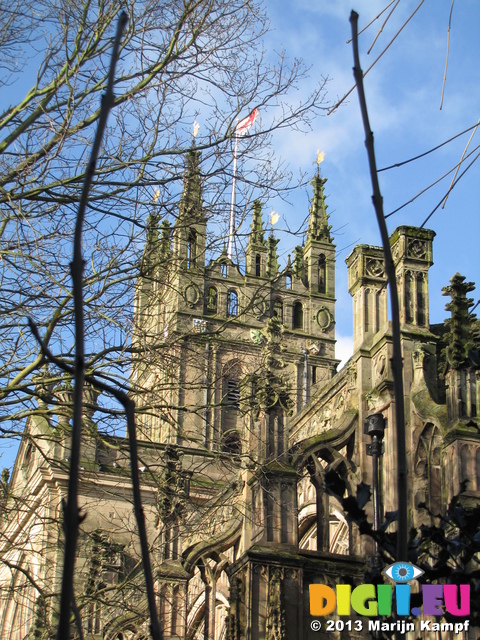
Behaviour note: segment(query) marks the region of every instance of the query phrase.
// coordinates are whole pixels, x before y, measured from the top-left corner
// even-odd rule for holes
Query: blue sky
[[[453,13],[448,71],[443,109],[439,109],[446,52],[450,0],[426,0],[415,16],[364,80],[371,124],[375,137],[378,167],[383,167],[405,160],[426,151],[476,123],[480,117],[480,46],[477,32],[480,16],[480,3],[476,0],[464,0],[455,4]],[[288,162],[293,173],[314,174],[317,148],[326,152],[321,172],[328,180],[326,190],[333,233],[338,250],[336,272],[337,311],[336,315],[337,357],[343,359],[352,354],[352,302],[348,292],[345,259],[355,244],[381,244],[371,200],[372,193],[357,95],[354,91],[343,105],[331,115],[318,117],[311,130],[304,132],[281,130],[274,135],[276,153]],[[267,52],[284,48],[290,58],[301,57],[310,68],[309,77],[290,98],[299,100],[323,77],[329,77],[327,100],[332,103],[353,86],[353,47],[345,42],[351,35],[349,17],[352,7],[359,13],[361,29],[387,4],[387,0],[354,0],[353,4],[339,0],[267,0],[265,4],[271,20],[271,31],[266,38],[265,47]],[[479,217],[480,183],[478,177],[480,162],[475,162],[450,195],[445,208],[437,211],[426,225],[437,233],[434,243],[434,265],[430,271],[430,319],[432,323],[442,322],[448,315],[444,309],[447,298],[441,296],[441,289],[457,271],[479,284],[474,299],[480,299]],[[470,134],[466,134],[428,157],[397,169],[381,173],[380,180],[386,213],[394,210],[453,167],[460,159]],[[382,20],[377,21],[361,38],[361,60],[364,71],[383,49],[418,4],[417,0],[400,0],[398,7],[370,55],[366,53]],[[389,232],[401,224],[420,225],[445,194],[451,181],[451,176],[388,220]],[[291,193],[290,204],[276,199],[265,203],[265,212],[275,209],[294,228],[307,216],[311,187]],[[282,266],[299,240],[285,235],[280,246]],[[14,458],[9,451],[0,466],[10,465]],[[480,130],[469,145],[472,151],[480,141]],[[262,114],[267,126],[270,114]]]
[[[477,0],[465,0],[455,4],[452,19],[449,60],[443,108],[439,109],[446,54],[450,0],[430,0],[425,2],[392,45],[364,79],[371,126],[374,132],[378,168],[411,158],[426,151],[476,123],[480,117],[480,45],[477,30],[480,17],[480,5]],[[328,179],[326,190],[337,250],[337,358],[351,355],[352,312],[344,260],[355,244],[381,244],[371,198],[371,186],[357,95],[355,91],[340,108],[331,115],[318,118],[311,132],[281,131],[275,138],[276,150],[289,161],[291,169],[312,172],[317,148],[326,151],[321,173]],[[267,41],[269,46],[278,50],[282,44],[290,57],[301,56],[310,68],[310,79],[299,88],[299,97],[324,75],[329,77],[327,100],[333,102],[353,86],[353,57],[351,44],[345,43],[351,34],[349,17],[352,7],[359,15],[359,28],[366,26],[388,2],[384,0],[300,0],[294,3],[283,0],[269,0],[267,4],[272,30]],[[444,309],[447,298],[441,296],[441,289],[457,271],[479,284],[473,295],[476,301],[480,298],[479,217],[480,201],[479,160],[469,169],[450,195],[445,208],[437,210],[426,226],[437,233],[434,243],[434,264],[430,271],[430,322],[442,322],[448,315]],[[396,209],[449,170],[460,161],[469,133],[421,160],[379,175],[386,213]],[[362,69],[367,69],[418,5],[418,1],[402,0],[370,54],[366,54],[383,19],[378,20],[359,38]],[[387,221],[389,232],[399,225],[420,225],[445,194],[452,179],[451,175]],[[280,201],[267,204],[291,222],[304,217],[308,207],[308,194],[304,190],[291,198],[291,206]],[[470,144],[471,151],[480,143],[479,130]]]

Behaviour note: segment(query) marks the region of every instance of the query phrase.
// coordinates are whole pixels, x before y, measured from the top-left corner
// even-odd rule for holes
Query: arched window
[[[461,476],[461,481],[464,482],[470,483],[471,479],[469,474],[470,460],[470,450],[467,444],[463,444],[460,450]]]
[[[413,287],[414,277],[411,271],[407,271],[405,274],[405,319],[407,323],[413,323],[414,319],[414,307],[415,301],[413,297]]]
[[[273,303],[273,317],[276,317],[282,324],[283,322],[283,303],[281,299],[277,298],[276,298]]]
[[[32,462],[33,456],[33,447],[32,443],[29,443],[26,449],[23,462],[22,464],[23,468],[28,468]]]
[[[331,451],[320,451],[311,457],[306,466],[310,479],[305,476],[300,487],[300,492],[298,497],[299,523],[299,548],[349,555],[351,548],[351,528],[343,514],[342,507],[338,501],[327,493],[325,489],[325,475],[329,473],[332,463],[341,477],[346,481],[349,474],[349,464],[347,459],[333,461]],[[348,489],[344,488],[344,498],[348,495]]]
[[[284,414],[282,410],[276,409],[267,414],[266,420],[267,432],[267,438],[266,445],[267,455],[275,457],[283,453],[285,449],[285,425]]]
[[[237,380],[233,379],[227,379],[227,386],[226,401],[228,406],[232,408],[239,409],[240,396],[238,384]]]
[[[416,469],[417,475],[421,478],[420,482],[424,483],[425,491],[425,501],[430,510],[435,514],[441,513],[442,507],[442,493],[443,477],[444,471],[441,458],[442,452],[443,440],[439,429],[431,423],[427,423],[419,439],[416,458]]]
[[[326,293],[326,259],[324,254],[320,254],[318,262],[318,293]]]
[[[292,276],[289,274],[288,273],[285,277],[285,286],[287,290],[290,290],[292,287]]]
[[[187,268],[192,268],[196,266],[197,238],[196,231],[192,229],[188,233],[187,250]]]
[[[295,302],[293,306],[293,329],[303,329],[303,307],[301,302]]]
[[[261,256],[258,254],[256,254],[255,259],[255,276],[260,276],[261,274]]]
[[[26,477],[30,474],[32,470],[32,466],[34,459],[34,453],[33,444],[30,442],[27,446],[22,463],[22,471],[24,476]]]
[[[222,262],[220,266],[220,269],[221,277],[226,278],[227,276],[227,264],[224,262]]]
[[[222,406],[221,437],[220,444],[222,447],[223,435],[229,432],[238,430],[237,421],[240,417],[239,413],[240,403],[240,392],[239,381],[242,375],[239,365],[235,362],[230,362],[225,365],[222,377]]]
[[[417,321],[419,326],[426,326],[426,309],[425,282],[423,273],[417,273]]]
[[[238,296],[235,290],[230,290],[227,294],[227,316],[238,316]]]
[[[218,301],[217,291],[215,287],[211,286],[208,290],[207,302],[206,307],[208,312],[212,313],[216,313],[217,311],[217,299]]]
[[[242,446],[240,436],[237,431],[229,431],[223,435],[221,445],[221,450],[226,453],[233,455],[240,455],[242,452]]]
[[[100,634],[102,631],[102,616],[101,605],[98,600],[94,599],[88,606],[88,615],[86,628],[88,633],[94,635]],[[100,583],[95,586],[95,591],[100,590],[100,591],[106,587],[106,584]]]

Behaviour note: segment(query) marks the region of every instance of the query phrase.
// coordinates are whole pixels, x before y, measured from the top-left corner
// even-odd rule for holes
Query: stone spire
[[[159,252],[161,260],[164,261],[170,257],[171,253],[171,244],[170,246],[171,238],[171,226],[168,220],[163,220],[161,227],[161,237],[159,243]]]
[[[311,202],[309,224],[303,249],[303,257],[301,250],[296,250],[295,270],[297,278],[301,277],[302,282],[311,295],[320,295],[331,300],[332,307],[328,312],[334,315],[335,281],[334,273],[335,265],[335,247],[330,232],[331,227],[328,223],[327,207],[325,203],[324,188],[326,181],[320,174],[320,170],[318,167],[316,173],[310,184],[313,186],[313,197]]]
[[[147,219],[146,232],[146,240],[143,255],[143,266],[145,270],[147,270],[154,266],[156,260],[156,256],[159,246],[159,240],[158,225],[160,217],[158,213],[153,212],[149,214]]]
[[[447,328],[447,333],[445,337],[447,342],[446,353],[447,362],[449,366],[455,369],[460,368],[466,364],[468,359],[469,350],[475,346],[474,325],[476,318],[474,315],[469,313],[469,309],[473,304],[473,299],[466,297],[468,292],[475,289],[474,283],[470,282],[465,282],[465,277],[456,273],[450,281],[450,285],[442,288],[442,294],[450,296],[452,298],[451,302],[447,303],[445,309],[451,312],[451,317],[444,322]]]
[[[273,234],[273,229],[272,232],[268,238],[267,243],[267,266],[266,268],[268,277],[273,277],[277,275],[279,270],[279,267],[277,251],[277,244],[279,243],[279,239],[276,239]]]
[[[200,162],[200,152],[196,150],[194,139],[192,146],[187,153],[185,171],[183,181],[183,191],[179,207],[179,218],[193,219],[196,221],[205,219],[202,200],[202,190],[200,172],[199,166]]]
[[[202,192],[201,175],[199,167],[200,163],[200,154],[195,147],[195,140],[193,140],[191,148],[186,152],[186,163],[183,181],[183,190],[180,201],[178,217],[175,223],[173,231],[172,255],[181,268],[190,270],[203,268],[205,261],[206,229],[207,222],[202,200]]]
[[[262,218],[262,212],[261,203],[257,198],[254,202],[252,206],[252,219],[251,228],[249,236],[249,244],[259,245],[265,248],[264,230]]]
[[[246,252],[246,269],[248,275],[259,277],[264,277],[269,275],[267,253],[267,244],[265,240],[265,232],[262,219],[262,206],[260,200],[255,200],[252,206],[252,220]]]
[[[158,244],[159,235],[158,234],[158,225],[160,217],[158,213],[153,212],[148,215],[147,221],[147,226],[146,247],[156,247]]]
[[[303,276],[304,262],[304,247],[300,245],[297,245],[294,250],[294,272],[297,277],[300,278]]]
[[[311,240],[327,242],[333,242],[330,233],[331,225],[328,224],[329,217],[327,213],[327,206],[325,202],[324,187],[327,179],[321,177],[319,168],[314,178],[310,183],[313,187],[313,195],[312,204],[310,210],[310,216],[308,234]]]

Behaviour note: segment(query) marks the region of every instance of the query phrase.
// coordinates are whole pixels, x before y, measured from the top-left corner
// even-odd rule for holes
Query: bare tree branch
[[[57,634],[57,640],[68,640],[70,633],[70,613],[74,598],[74,570],[80,517],[78,503],[78,487],[82,420],[83,390],[85,371],[83,294],[83,274],[82,229],[90,188],[94,175],[98,156],[109,112],[114,102],[113,88],[115,69],[123,31],[127,22],[127,15],[123,12],[119,18],[111,60],[107,88],[102,101],[101,112],[91,154],[78,212],[74,240],[73,260],[71,266],[71,273],[73,285],[75,328],[74,406],[70,458],[70,468],[67,499],[64,515],[65,544],[59,619]]]
[[[399,305],[394,264],[391,251],[388,233],[383,212],[383,200],[379,186],[374,147],[374,137],[370,126],[363,83],[363,74],[360,65],[358,45],[358,14],[352,10],[350,18],[352,29],[352,36],[354,60],[354,75],[356,82],[365,134],[365,141],[369,163],[373,192],[372,199],[380,231],[384,253],[386,274],[389,286],[392,311],[392,337],[393,347],[392,366],[394,381],[396,427],[397,467],[397,488],[398,510],[397,561],[408,561],[408,530],[406,446],[402,360],[401,350]]]

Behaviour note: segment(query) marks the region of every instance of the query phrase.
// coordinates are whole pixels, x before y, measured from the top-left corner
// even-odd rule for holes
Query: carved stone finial
[[[146,229],[146,240],[143,255],[143,265],[145,270],[148,271],[156,261],[155,256],[159,247],[159,231],[158,226],[160,215],[155,212],[151,212],[147,218]]]
[[[35,395],[40,406],[46,406],[52,399],[54,384],[52,381],[52,376],[46,364],[42,369],[42,370],[32,376],[32,380],[35,385]]]
[[[321,177],[318,170],[316,175],[310,183],[313,187],[313,195],[312,204],[310,210],[310,216],[308,232],[309,237],[313,240],[329,242],[333,242],[330,233],[331,225],[328,224],[329,217],[327,213],[327,206],[325,202],[324,187],[327,179]]]
[[[302,277],[304,266],[304,249],[301,245],[297,245],[294,250],[294,272],[297,277],[300,278]]]
[[[456,369],[460,368],[467,363],[469,350],[475,346],[475,329],[474,325],[476,318],[474,315],[469,313],[469,309],[473,304],[473,299],[467,297],[467,293],[475,289],[473,282],[465,282],[465,277],[456,273],[450,281],[451,284],[442,289],[442,294],[451,297],[451,301],[444,307],[451,312],[451,317],[445,321],[447,332],[445,336],[447,344],[445,353],[448,366]]]
[[[249,244],[260,245],[265,248],[264,230],[262,216],[262,206],[260,200],[256,199],[253,203],[252,208],[252,220],[250,233],[249,240]]]
[[[198,219],[204,220],[205,216],[203,208],[202,195],[202,189],[200,173],[200,152],[195,149],[195,140],[193,137],[193,143],[186,156],[186,166],[183,181],[183,191],[179,207],[179,219],[190,222],[194,219],[198,221]]]
[[[163,220],[161,227],[161,231],[160,246],[159,250],[162,261],[169,258],[171,254],[171,247],[170,243],[171,237],[171,226],[168,220]]]
[[[273,232],[269,237],[267,241],[267,263],[266,272],[269,277],[273,277],[277,275],[279,270],[278,256],[276,247],[280,240],[273,237]]]

